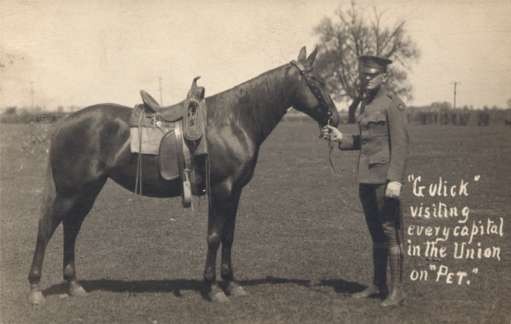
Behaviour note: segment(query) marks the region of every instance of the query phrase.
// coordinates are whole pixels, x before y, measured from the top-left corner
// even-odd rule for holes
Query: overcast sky
[[[31,105],[30,88],[33,83],[35,103],[49,107],[76,105],[83,106],[103,102],[114,102],[131,106],[139,102],[139,89],[146,89],[159,99],[158,78],[162,77],[163,103],[169,104],[183,99],[194,76],[199,75],[208,95],[227,89],[270,69],[296,58],[301,46],[306,45],[310,51],[316,42],[312,29],[324,16],[331,16],[340,5],[348,5],[350,1],[328,0],[303,1],[276,0],[201,1],[197,0],[143,1],[101,1],[97,0],[21,1],[0,0],[0,59],[6,66],[0,73],[0,107]],[[511,93],[511,1],[424,1],[371,1],[357,1],[360,7],[370,10],[373,5],[385,12],[384,19],[389,24],[406,18],[409,35],[417,42],[422,56],[409,75],[414,88],[414,99],[407,104],[420,105],[438,101],[452,101],[452,81],[459,81],[457,105],[496,105],[504,107]]]

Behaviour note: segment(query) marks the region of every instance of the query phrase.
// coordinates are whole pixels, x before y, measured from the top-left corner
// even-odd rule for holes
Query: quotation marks
[[[477,274],[478,272],[478,268],[473,268],[472,271],[473,274]],[[466,284],[469,285],[470,285],[470,280],[466,280]],[[479,178],[477,180],[474,178],[474,179],[476,182]]]
[[[413,174],[409,174],[407,177],[408,182],[414,182],[414,180],[418,178],[419,177],[417,177]],[[474,181],[478,182],[480,180],[481,176],[481,175],[477,174],[479,175],[475,175],[473,179],[474,179]]]
[[[424,281],[433,280],[437,282],[442,282],[448,284],[461,285],[465,284],[470,286],[471,282],[468,278],[470,272],[462,271],[451,270],[447,265],[428,264],[428,270],[423,270],[413,269],[411,272],[409,277],[411,281]],[[478,268],[472,268],[472,274],[478,274]]]

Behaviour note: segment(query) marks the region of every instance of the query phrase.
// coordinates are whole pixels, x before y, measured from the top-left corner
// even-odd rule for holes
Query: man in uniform
[[[353,295],[354,298],[365,298],[377,295],[386,296],[381,306],[398,306],[405,300],[402,285],[403,260],[402,223],[399,197],[404,176],[408,147],[408,137],[404,104],[397,96],[386,89],[387,67],[392,61],[378,56],[360,56],[359,61],[359,69],[362,97],[360,114],[358,118],[359,134],[344,136],[338,129],[327,125],[321,132],[323,138],[338,142],[339,150],[360,150],[358,165],[359,196],[373,244],[372,250],[374,271],[372,284],[364,290]],[[391,286],[388,294],[386,271],[389,262],[390,268]]]

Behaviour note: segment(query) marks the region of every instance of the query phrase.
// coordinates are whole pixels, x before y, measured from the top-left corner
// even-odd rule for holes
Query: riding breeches
[[[402,248],[403,231],[402,224],[402,216],[399,199],[385,197],[386,184],[359,184],[359,195],[365,216],[366,222],[375,248],[385,248],[390,249],[398,247]]]

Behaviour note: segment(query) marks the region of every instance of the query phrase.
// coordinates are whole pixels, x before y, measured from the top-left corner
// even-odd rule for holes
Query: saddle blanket
[[[147,127],[143,127],[139,128],[131,127],[130,130],[130,148],[132,153],[137,153],[153,155],[159,155],[160,145],[162,139],[169,130],[166,130],[154,127],[149,128]],[[172,133],[174,130],[171,130]]]

